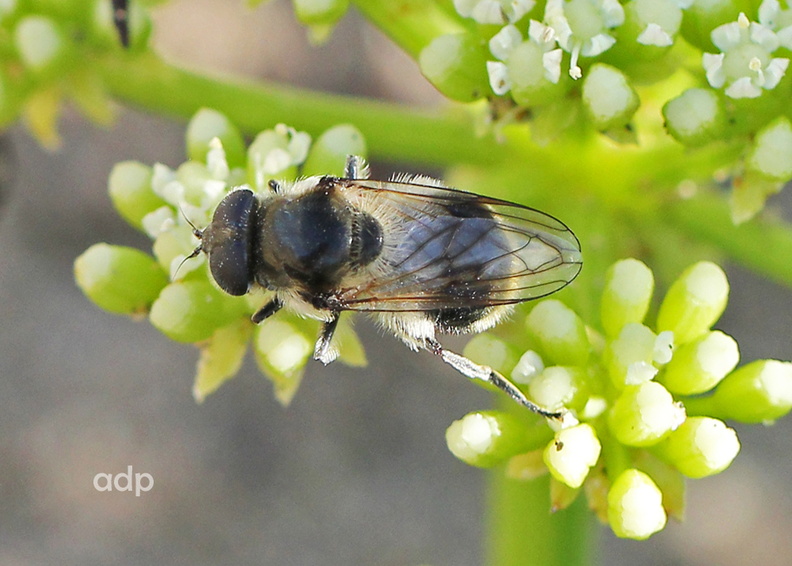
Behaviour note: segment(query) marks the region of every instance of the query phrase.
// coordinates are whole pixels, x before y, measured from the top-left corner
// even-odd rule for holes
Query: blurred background
[[[147,323],[105,313],[84,298],[73,282],[72,260],[99,240],[149,249],[150,242],[115,215],[106,192],[106,179],[115,162],[131,159],[175,166],[184,160],[183,125],[124,108],[112,130],[100,130],[69,111],[62,118],[63,147],[56,153],[45,152],[20,128],[10,130],[0,142],[0,565],[274,564],[327,565],[343,564],[469,566],[482,564],[481,534],[486,473],[458,462],[445,448],[444,432],[451,421],[490,404],[489,395],[428,355],[414,354],[361,318],[357,324],[371,362],[366,369],[310,363],[302,386],[289,409],[281,407],[252,363],[200,406],[190,393],[198,350],[169,341]],[[155,45],[164,56],[190,67],[268,79],[316,89],[374,97],[428,107],[442,102],[408,58],[351,11],[322,48],[311,47],[293,17],[290,3],[278,0],[249,11],[240,1],[184,0],[155,11]],[[689,484],[688,518],[641,543],[619,540],[602,528],[601,564],[788,565],[792,557],[792,418],[771,427],[737,427],[744,449],[726,473]],[[792,292],[727,265],[732,287],[730,305],[717,327],[738,339],[744,362],[766,357],[792,358]],[[156,484],[149,493],[99,492],[92,486],[95,474],[127,472],[151,474]],[[383,177],[416,165],[373,162],[373,171]],[[788,190],[770,203],[789,212],[792,204]]]

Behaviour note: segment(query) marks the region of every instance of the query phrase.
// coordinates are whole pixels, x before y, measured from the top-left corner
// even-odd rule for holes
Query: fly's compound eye
[[[212,222],[203,234],[203,248],[208,254],[211,273],[218,285],[227,293],[233,295],[244,295],[248,291],[252,278],[251,237],[254,221],[256,198],[251,190],[241,189],[229,193],[220,203],[214,213]]]

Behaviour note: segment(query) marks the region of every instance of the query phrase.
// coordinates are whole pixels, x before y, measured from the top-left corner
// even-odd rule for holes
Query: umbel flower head
[[[100,243],[91,247],[75,261],[75,279],[85,294],[99,306],[112,312],[147,317],[151,324],[173,340],[197,344],[201,351],[193,393],[199,401],[237,373],[250,343],[261,371],[274,383],[276,399],[288,404],[299,386],[305,364],[311,356],[318,324],[287,313],[256,326],[249,318],[266,300],[262,292],[236,298],[221,291],[208,273],[203,254],[186,261],[196,247],[192,226],[206,226],[217,204],[233,187],[246,186],[263,191],[270,179],[294,179],[299,175],[342,174],[347,154],[365,155],[365,143],[358,129],[348,125],[333,126],[312,143],[310,136],[281,124],[260,133],[246,149],[240,132],[223,114],[205,108],[195,115],[187,128],[186,143],[189,160],[174,169],[161,164],[150,166],[135,161],[117,163],[109,178],[109,195],[122,217],[153,239],[153,256],[131,248]],[[365,365],[365,354],[350,324],[342,319],[336,332],[342,361],[354,365]]]
[[[725,273],[714,263],[702,262],[689,266],[671,286],[662,301],[654,326],[645,323],[654,289],[654,276],[647,266],[636,259],[617,261],[608,271],[601,299],[601,333],[586,325],[573,311],[557,300],[546,300],[536,305],[525,320],[530,348],[522,353],[493,336],[482,335],[472,339],[464,353],[511,375],[533,401],[552,410],[567,410],[571,416],[561,425],[550,423],[554,428],[537,426],[536,417],[496,411],[474,412],[453,423],[446,432],[449,449],[468,464],[484,467],[505,464],[507,475],[528,480],[549,471],[556,489],[551,490],[553,509],[565,508],[582,490],[597,516],[622,538],[643,539],[664,528],[668,516],[681,518],[684,511],[684,478],[701,478],[722,472],[735,459],[740,447],[736,432],[723,421],[769,424],[792,410],[792,363],[773,360],[758,360],[736,369],[740,357],[735,339],[713,328],[727,304],[729,288]]]

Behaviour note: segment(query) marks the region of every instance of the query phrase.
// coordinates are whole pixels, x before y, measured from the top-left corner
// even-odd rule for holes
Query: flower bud
[[[252,328],[248,321],[241,319],[229,325],[217,329],[208,341],[202,345],[196,376],[192,391],[194,399],[199,403],[216,390],[226,381],[237,374],[243,362]]]
[[[585,77],[582,89],[582,99],[583,105],[595,128],[599,130],[609,130],[621,127],[630,122],[640,103],[638,96],[626,77],[618,68],[596,62],[590,69]]]
[[[701,478],[719,473],[727,468],[739,452],[740,444],[735,431],[719,420],[707,417],[690,417],[678,428],[656,446],[657,453],[677,468],[681,473],[691,478]]]
[[[729,286],[726,276],[722,269],[713,263],[703,261],[688,267],[671,286],[662,303],[658,314],[657,331],[671,330],[674,334],[676,343],[680,345],[691,341],[706,333],[718,319],[724,310],[728,300]]]
[[[75,260],[74,271],[77,284],[90,300],[107,311],[124,314],[136,314],[146,312],[168,282],[166,274],[152,257],[136,249],[99,243],[92,246]]]
[[[289,404],[300,385],[305,365],[313,351],[313,343],[297,327],[285,321],[276,319],[269,319],[255,329],[254,342],[254,350],[255,358],[260,369],[273,382],[275,398],[285,407]]]
[[[444,95],[459,102],[473,102],[491,94],[486,65],[488,54],[486,45],[473,34],[450,34],[437,37],[421,51],[419,58],[420,69],[424,76]]]
[[[346,160],[349,155],[365,156],[367,152],[365,139],[360,131],[354,126],[350,124],[339,124],[325,131],[315,140],[310,149],[301,171],[303,176],[322,175],[344,176]]]
[[[529,331],[538,340],[546,361],[561,365],[585,365],[589,357],[590,351],[590,345],[584,324],[577,314],[559,301],[550,299],[543,301],[536,305],[526,319],[526,324]]]
[[[792,362],[785,362],[774,360],[758,360],[742,367],[728,375],[715,390],[712,400],[718,408],[722,417],[748,423],[764,423],[774,421],[786,415],[792,408]]]
[[[264,131],[259,133],[248,149],[247,172],[248,183],[256,190],[265,190],[267,182],[273,179],[294,179],[297,175],[297,166],[305,162],[311,143],[311,137],[306,133],[296,131],[279,123],[274,129]]]
[[[612,383],[618,390],[630,385],[637,385],[650,380],[656,375],[658,371],[653,362],[657,337],[648,327],[637,323],[629,323],[624,326],[616,339],[609,343],[603,355]]]
[[[684,345],[675,352],[673,358],[665,368],[658,380],[672,392],[681,395],[693,395],[711,390],[730,372],[735,368],[739,360],[739,352],[737,343],[733,338],[719,331],[712,331],[690,343]]]
[[[694,0],[691,5],[684,10],[681,31],[684,38],[694,46],[704,51],[711,51],[715,48],[710,36],[714,29],[722,24],[732,21],[742,8],[740,4],[741,0]]]
[[[14,30],[14,44],[25,68],[36,73],[48,73],[56,71],[68,52],[67,38],[56,22],[45,16],[31,15],[25,17],[18,21]]]
[[[573,427],[560,430],[556,434],[554,440],[549,443],[543,453],[545,463],[553,476],[559,481],[572,488],[580,487],[587,476],[590,468],[596,464],[600,454],[601,446],[594,429],[589,424],[583,423]]]
[[[540,406],[552,411],[567,408],[581,411],[589,397],[590,392],[586,382],[586,376],[582,369],[575,367],[552,366],[545,369],[529,383],[529,391],[531,399]]]
[[[202,108],[192,116],[187,128],[186,135],[187,154],[190,159],[201,162],[206,162],[211,140],[215,138],[220,139],[229,167],[239,167],[244,165],[246,157],[244,143],[239,129],[223,114],[213,109],[207,108]]]
[[[722,136],[725,132],[726,120],[721,100],[716,92],[709,89],[691,88],[666,103],[663,107],[663,114],[668,132],[678,141],[688,146],[699,146],[710,142]]]
[[[489,334],[478,334],[471,339],[464,348],[463,354],[470,359],[495,369],[501,372],[507,372],[515,366],[517,361],[515,353],[509,347],[505,342],[494,336]]]
[[[651,300],[654,287],[654,279],[651,270],[641,261],[631,258],[618,261],[609,268],[605,276],[605,287],[602,294],[600,313],[603,327],[609,337],[616,336],[627,323],[642,323],[647,312]]]
[[[670,393],[659,383],[651,381],[638,385],[626,387],[611,408],[608,417],[608,424],[614,435],[623,445],[643,447],[653,445],[679,426],[685,419],[685,411],[681,404],[675,402]]]
[[[528,384],[545,369],[544,363],[539,354],[532,350],[528,350],[523,354],[514,367],[511,373],[511,380],[517,384]]]
[[[667,520],[666,514],[662,502],[662,493],[656,485],[648,475],[636,469],[626,469],[614,481],[608,494],[608,520],[613,531],[618,537],[642,540],[663,529]]]
[[[510,414],[497,411],[473,412],[460,419],[453,422],[446,431],[446,441],[449,449],[456,457],[470,465],[481,467],[490,467],[498,464],[513,456],[535,448],[536,440],[531,438],[524,423]]]
[[[541,105],[552,101],[561,95],[564,91],[564,82],[560,82],[560,72],[562,51],[558,49],[547,51],[534,41],[524,41],[511,50],[506,61],[506,66],[510,82],[512,96],[517,105],[528,106]]]
[[[787,117],[781,116],[760,130],[756,135],[746,161],[746,165],[772,180],[785,182],[792,178],[792,125]]]
[[[144,216],[166,204],[164,200],[154,193],[151,186],[152,168],[137,161],[126,161],[115,164],[109,177],[108,186],[109,194],[114,206],[121,216],[134,227],[142,229],[142,220]]]
[[[245,314],[246,306],[244,299],[240,297],[232,297],[222,292],[206,280],[191,280],[171,283],[164,288],[152,306],[149,317],[151,324],[171,339],[182,342],[198,342],[209,338],[219,328],[231,323],[237,318]]]
[[[297,18],[301,23],[308,25],[331,25],[338,21],[346,12],[349,4],[349,0],[292,0]]]

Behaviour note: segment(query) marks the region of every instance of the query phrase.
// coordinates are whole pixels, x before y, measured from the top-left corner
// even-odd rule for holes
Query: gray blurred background
[[[335,565],[345,564],[467,566],[482,564],[481,535],[484,473],[457,462],[446,450],[443,432],[452,420],[488,404],[488,395],[427,355],[413,354],[363,320],[359,325],[371,363],[366,369],[310,364],[302,388],[288,410],[275,403],[269,385],[248,362],[239,376],[200,406],[192,400],[191,389],[197,350],[165,339],[148,324],[104,313],[84,298],[73,282],[72,261],[90,245],[101,240],[149,249],[149,241],[129,228],[112,210],[106,192],[106,178],[114,162],[130,159],[176,166],[183,160],[183,125],[124,109],[112,130],[100,130],[68,111],[62,119],[63,149],[47,154],[18,127],[3,139],[3,156],[15,178],[3,181],[0,224],[0,565],[216,564]],[[408,59],[351,12],[321,49],[311,48],[293,19],[289,2],[276,1],[249,12],[238,2],[195,0],[172,3],[156,13],[156,43],[162,53],[187,65],[282,81],[312,88],[364,95],[428,106],[441,102]],[[770,427],[739,427],[743,450],[727,473],[690,484],[687,523],[673,524],[647,542],[624,542],[602,529],[601,564],[786,565],[792,562],[792,419]],[[718,327],[738,338],[744,362],[765,357],[792,358],[790,292],[731,266],[732,299]],[[155,489],[141,495],[96,492],[92,484],[95,474],[125,472],[152,474]],[[772,202],[791,210],[789,191]],[[397,164],[374,164],[375,170],[388,175]]]

